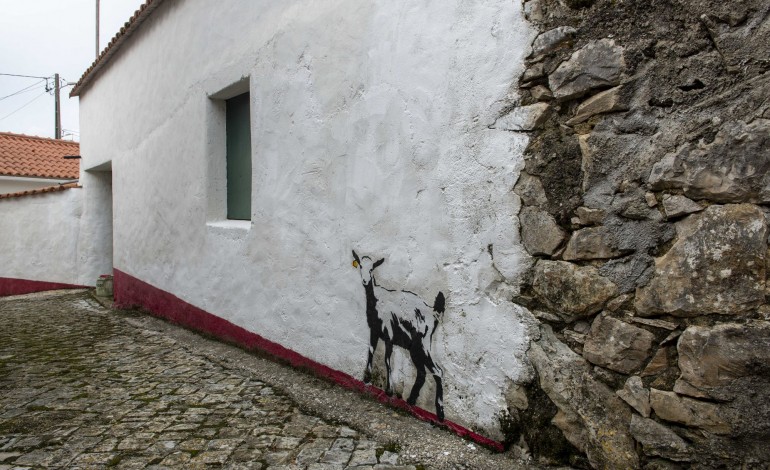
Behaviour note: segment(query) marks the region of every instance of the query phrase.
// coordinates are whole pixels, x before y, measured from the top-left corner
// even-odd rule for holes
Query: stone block
[[[665,214],[668,219],[671,219],[679,217],[704,210],[704,207],[688,198],[681,195],[667,195],[669,194],[663,196],[663,206]]]
[[[562,255],[563,259],[568,261],[577,260],[604,259],[614,258],[622,255],[621,251],[612,246],[611,239],[607,230],[605,227],[592,227],[574,231]]]
[[[652,168],[648,181],[654,189],[682,188],[687,197],[722,203],[770,203],[770,160],[767,149],[770,148],[770,119],[757,119],[749,124],[734,121],[723,124],[712,142],[708,143],[701,141],[687,144],[668,154]]]
[[[533,98],[538,101],[547,101],[553,99],[553,95],[551,91],[546,87],[542,85],[538,85],[531,88],[530,92]]]
[[[528,252],[532,255],[542,255],[551,256],[561,244],[566,235],[553,217],[548,213],[529,207],[523,209],[519,215],[522,241]]]
[[[606,278],[600,275],[596,269],[590,266],[582,267],[563,261],[551,261],[541,260],[536,264],[533,282],[533,289],[539,300],[554,310],[568,317],[585,317],[600,311],[606,302],[617,295],[617,286]]]
[[[630,373],[641,368],[650,356],[655,335],[648,331],[606,315],[599,315],[594,321],[584,344],[583,355],[586,359],[594,364],[622,373]]]
[[[666,371],[669,366],[668,358],[669,348],[661,348],[656,353],[644,369],[641,374],[642,377],[647,377],[660,374]]]
[[[539,178],[532,176],[525,172],[522,172],[514,188],[514,192],[520,197],[524,205],[542,208],[546,206],[548,202],[542,183]]]
[[[729,434],[732,429],[728,421],[720,415],[719,406],[715,404],[682,397],[673,392],[651,389],[650,394],[650,403],[653,410],[659,418],[687,426],[700,428],[716,434]]]
[[[603,220],[606,215],[606,211],[603,209],[599,209],[584,207],[579,207],[576,209],[576,213],[582,225],[594,225],[601,224]]]
[[[542,62],[540,62],[532,65],[527,68],[523,74],[521,79],[522,83],[526,83],[541,78],[545,76],[544,67]]]
[[[610,39],[593,40],[576,52],[566,61],[560,64],[554,72],[550,74],[549,79],[550,88],[558,100],[565,100],[576,98],[584,95],[593,89],[618,85],[625,66],[622,47],[616,45],[614,41]]]
[[[532,56],[535,57],[545,54],[557,49],[562,46],[573,38],[577,31],[575,28],[568,26],[561,26],[546,31],[538,35],[533,42],[532,47]]]
[[[498,118],[491,128],[509,131],[531,131],[535,129],[544,122],[548,115],[547,112],[551,106],[547,103],[536,103],[531,105],[515,107],[508,113]]]
[[[627,110],[628,106],[621,100],[621,87],[613,87],[613,88],[603,91],[587,99],[579,105],[574,116],[565,123],[571,126],[581,123],[598,114]]]
[[[641,444],[646,455],[663,457],[675,461],[688,461],[692,460],[692,449],[685,441],[670,429],[663,425],[653,420],[633,415],[631,419],[630,431],[635,440]]]
[[[767,247],[767,227],[764,214],[759,207],[747,204],[739,205],[711,206],[702,213],[692,215],[676,224],[678,240],[664,256],[655,260],[655,270],[652,280],[645,286],[637,289],[635,306],[640,316],[650,316],[662,314],[684,317],[712,314],[736,315],[754,308],[764,302]]]
[[[96,286],[95,295],[99,297],[113,298],[113,277],[106,275],[101,277],[96,281],[95,288]]]
[[[567,410],[566,412],[560,408],[550,422],[559,429],[567,440],[574,446],[579,449],[587,449],[591,444],[587,431],[578,414]]]
[[[678,328],[678,324],[676,323],[666,321],[657,319],[642,318],[636,317],[631,317],[629,320],[635,323],[642,324],[671,331],[672,331]]]
[[[626,382],[623,389],[617,391],[616,394],[644,417],[649,417],[651,410],[649,399],[650,393],[644,386],[640,377],[638,376],[631,376]]]
[[[524,2],[523,7],[524,14],[527,20],[534,23],[538,23],[543,21],[544,17],[541,4],[539,0],[532,0]]]
[[[700,326],[690,326],[683,333],[678,343],[680,378],[695,389],[707,393],[711,398],[726,400],[734,398],[731,392],[723,389],[739,378],[753,375],[762,376],[770,376],[770,323],[763,321],[756,321],[745,324],[730,323],[716,325],[712,327]],[[688,390],[684,384],[679,384],[681,390]]]
[[[634,449],[634,442],[628,431],[631,411],[615,394],[611,389],[591,376],[589,363],[556,338],[550,326],[541,324],[539,340],[533,342],[527,354],[537,372],[540,386],[561,412],[554,421],[571,443],[586,454],[591,465],[595,468],[638,468],[639,464],[638,457]]]

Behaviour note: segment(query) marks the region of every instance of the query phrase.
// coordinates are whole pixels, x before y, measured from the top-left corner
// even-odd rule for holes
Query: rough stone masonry
[[[669,469],[680,468],[764,468],[770,460],[770,315],[767,280],[770,173],[770,3],[763,0],[728,2],[704,0],[530,0],[523,4],[528,19],[540,29],[520,83],[523,97],[495,122],[495,128],[530,132],[525,168],[513,190],[521,200],[521,239],[532,258],[530,271],[514,301],[530,308],[540,334],[527,353],[537,374],[533,383],[510,396],[508,415],[501,417],[509,442],[527,446],[541,462],[567,462],[577,467]]]

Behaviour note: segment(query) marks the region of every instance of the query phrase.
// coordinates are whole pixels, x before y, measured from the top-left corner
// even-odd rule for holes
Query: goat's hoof
[[[416,399],[409,398],[407,401],[407,404],[411,406],[415,406],[416,402]]]

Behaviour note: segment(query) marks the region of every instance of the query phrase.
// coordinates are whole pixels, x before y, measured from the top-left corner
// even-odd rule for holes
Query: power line
[[[18,91],[3,97],[0,97],[0,101],[4,100],[8,98],[12,97],[30,90],[31,89],[39,85],[45,81],[44,79],[33,84]]]
[[[0,122],[28,106],[45,94],[53,91],[55,99],[55,108],[54,112],[55,122],[55,138],[61,139],[61,113],[60,92],[62,89],[71,85],[67,80],[63,84],[61,76],[57,73],[52,77],[44,77],[18,74],[0,73],[0,76],[4,76],[37,79],[45,81],[45,91],[14,111],[0,118]],[[0,98],[0,101],[24,92],[40,84],[40,82],[36,83],[2,98]],[[53,80],[53,87],[49,86],[49,80]]]
[[[2,121],[7,118],[19,111],[46,94],[45,90],[44,92],[34,98],[19,108],[15,110],[7,115],[1,118],[0,117],[0,121]]]
[[[46,77],[34,76],[24,75],[14,74],[0,73],[0,76],[8,76],[15,77],[28,78],[45,79],[49,79],[52,77]]]

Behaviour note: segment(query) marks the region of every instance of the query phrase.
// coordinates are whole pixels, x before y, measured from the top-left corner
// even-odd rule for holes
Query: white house
[[[76,287],[91,285],[102,271],[100,263],[105,255],[91,256],[91,246],[81,243],[81,215],[84,201],[82,189],[79,184],[79,144],[74,142],[8,133],[0,133],[0,296],[20,294],[45,290]]]
[[[385,399],[389,382],[395,404],[450,427],[488,443],[502,439],[500,424],[507,390],[532,378],[524,357],[529,340],[521,311],[499,279],[516,280],[530,261],[518,238],[518,200],[511,190],[522,167],[526,134],[491,128],[497,116],[517,98],[517,80],[534,33],[523,18],[520,3],[509,0],[430,0],[395,2],[376,0],[231,0],[215,3],[205,0],[148,0],[78,82],[72,93],[80,98],[82,181],[85,192],[82,241],[91,248],[82,258],[101,258],[102,272],[114,267],[116,303],[141,306],[180,323],[269,352],[317,371],[346,386],[367,390]]]

